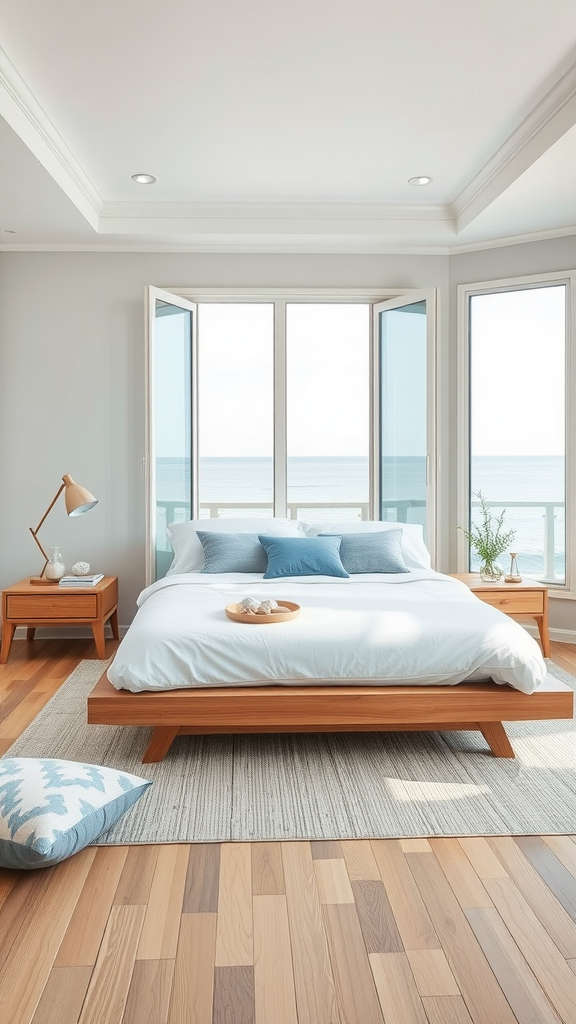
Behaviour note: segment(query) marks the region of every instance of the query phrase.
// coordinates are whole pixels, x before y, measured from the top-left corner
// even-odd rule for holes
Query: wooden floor
[[[576,837],[538,837],[206,844],[91,848],[55,868],[23,873],[0,871],[0,1021],[9,1024],[317,1024],[576,1024]],[[0,753],[4,752],[81,659],[95,654],[90,642],[38,641],[15,643],[8,665],[0,667]],[[576,647],[553,644],[553,659],[576,674]]]

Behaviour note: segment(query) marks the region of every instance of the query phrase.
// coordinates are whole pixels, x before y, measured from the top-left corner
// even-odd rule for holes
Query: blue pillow
[[[152,782],[119,770],[95,765],[58,759],[38,758],[2,758],[0,762],[0,868],[31,869],[56,864],[82,849],[111,827],[139,798]]]
[[[260,535],[259,540],[268,557],[268,563],[264,579],[295,576],[321,575],[348,578],[348,574],[342,564],[339,553],[341,537],[305,538],[284,538]]]
[[[402,529],[392,529],[383,531],[352,534],[320,534],[321,537],[334,536],[340,536],[342,541],[340,549],[340,555],[343,566],[349,574],[366,573],[404,573],[410,571],[404,560],[401,549]]]
[[[197,531],[197,535],[204,549],[205,563],[201,573],[228,573],[232,572],[249,573],[264,573],[267,564],[266,555],[257,534]]]

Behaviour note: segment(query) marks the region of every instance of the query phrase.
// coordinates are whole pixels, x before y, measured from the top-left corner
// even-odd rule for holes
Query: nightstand
[[[478,574],[467,573],[465,574],[449,574],[465,583],[480,599],[513,617],[529,617],[535,619],[537,623],[544,657],[550,657],[550,645],[548,629],[548,585],[524,577],[521,583],[507,583],[502,580],[495,582],[484,582]]]
[[[38,587],[25,580],[2,591],[2,636],[0,663],[5,664],[9,655],[15,630],[18,625],[27,625],[27,641],[33,640],[36,628],[45,626],[88,625],[92,627],[98,659],[106,659],[104,629],[105,624],[109,619],[114,639],[119,639],[117,610],[118,598],[118,577],[105,577],[93,587],[62,587],[58,585]]]

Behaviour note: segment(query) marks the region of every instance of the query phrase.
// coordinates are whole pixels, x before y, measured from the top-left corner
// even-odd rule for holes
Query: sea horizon
[[[554,515],[555,572],[559,579],[564,574],[565,526],[564,520],[565,464],[563,456],[502,456],[475,456],[471,463],[471,495],[481,492],[487,501],[496,505],[496,513],[512,501],[525,503],[523,507],[510,507],[505,514],[505,526],[516,531],[513,549],[518,551],[520,572],[542,576],[544,569],[543,556],[546,504],[556,504],[547,514]],[[359,520],[368,503],[369,459],[361,456],[295,456],[287,462],[288,504],[297,506],[297,517],[309,522],[325,520],[335,522]],[[225,515],[235,515],[234,503],[249,506],[236,509],[236,515],[268,515],[273,503],[273,461],[271,457],[222,457],[202,457],[199,461],[199,497],[202,516],[209,516],[208,505],[226,505]],[[385,474],[389,482],[386,497],[402,503],[416,502],[407,511],[388,506],[387,517],[393,520],[405,514],[408,522],[423,522],[425,493],[425,456],[384,458]],[[190,460],[178,457],[161,457],[156,460],[157,501],[173,505],[176,521],[189,516]],[[250,503],[269,506],[250,511]],[[324,505],[323,510],[310,508],[307,503]],[[471,566],[477,570],[479,562],[473,556]],[[354,505],[348,509],[337,508],[342,504]],[[508,569],[506,552],[501,558]]]

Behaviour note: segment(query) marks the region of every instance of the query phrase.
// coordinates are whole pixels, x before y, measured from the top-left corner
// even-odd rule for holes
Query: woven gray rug
[[[86,698],[105,668],[106,662],[89,660],[82,662],[5,756],[57,757],[117,767],[154,781],[146,795],[101,839],[98,844],[280,840],[571,833],[576,831],[576,729],[574,721],[551,721],[511,724],[506,727],[516,752],[515,760],[494,758],[477,732],[415,733],[292,734],[178,737],[163,762],[152,766],[140,763],[151,730],[86,724]],[[550,663],[552,674],[576,688],[576,679]]]

